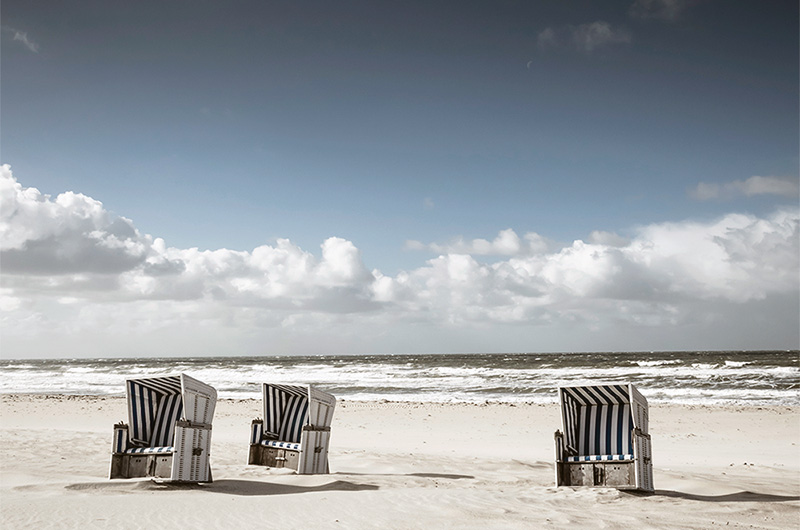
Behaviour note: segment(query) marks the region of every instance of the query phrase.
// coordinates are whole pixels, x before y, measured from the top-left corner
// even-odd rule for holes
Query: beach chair
[[[264,383],[263,388],[264,417],[253,421],[251,425],[250,446],[248,464],[294,469],[298,474],[321,474],[329,472],[328,459],[328,451],[330,439],[330,428],[336,400],[334,396],[308,385],[298,386],[268,384]]]
[[[650,492],[654,492],[651,450],[651,439],[648,433],[648,402],[632,384],[607,384],[603,385],[559,387],[558,391],[561,414],[561,430],[555,432],[556,486],[606,486]]]
[[[209,462],[212,422],[217,396],[215,388],[183,374],[169,376],[131,379],[126,381],[128,413],[129,424],[120,423],[114,426],[110,478],[154,477],[173,482],[212,482]]]

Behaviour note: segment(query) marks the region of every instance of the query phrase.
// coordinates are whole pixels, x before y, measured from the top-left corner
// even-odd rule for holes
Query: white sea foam
[[[636,365],[643,367],[660,366],[680,363],[680,360],[672,359],[670,360],[663,360],[641,361],[636,361]]]
[[[189,359],[24,362],[0,361],[0,393],[45,393],[123,395],[125,378],[185,372],[216,387],[223,398],[259,398],[261,382],[310,383],[330,390],[343,399],[449,402],[556,402],[556,386],[616,382],[634,382],[652,402],[712,404],[734,403],[799,405],[800,364],[796,355],[777,352],[766,354],[690,354],[590,354],[527,356],[518,355],[452,356],[368,356],[303,358]]]
[[[734,361],[726,360],[725,363],[726,367],[739,368],[748,364],[750,364],[748,362],[744,361]]]

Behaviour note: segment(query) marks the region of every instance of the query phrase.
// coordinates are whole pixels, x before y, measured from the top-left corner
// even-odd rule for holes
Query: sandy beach
[[[148,479],[107,480],[113,423],[126,418],[125,399],[116,397],[2,395],[0,414],[0,507],[2,528],[170,528],[180,524],[198,528],[679,528],[750,528],[779,529],[800,528],[800,410],[796,407],[769,407],[650,405],[656,494],[647,496],[600,488],[554,488],[552,435],[559,422],[557,405],[447,404],[339,401],[334,418],[330,459],[331,475],[305,476],[245,464],[250,420],[259,416],[259,400],[219,400],[215,417],[212,444],[213,483],[195,486],[158,484]]]

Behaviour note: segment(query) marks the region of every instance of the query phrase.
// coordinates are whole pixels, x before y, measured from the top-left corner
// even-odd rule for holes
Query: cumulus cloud
[[[634,18],[643,19],[652,19],[668,21],[675,21],[690,3],[690,0],[636,0],[631,6],[629,10],[629,15]]]
[[[749,314],[757,330],[781,321],[783,336],[796,341],[800,259],[800,208],[782,208],[765,217],[732,213],[709,222],[689,221],[653,224],[637,228],[628,239],[610,232],[594,231],[587,240],[558,245],[533,232],[521,237],[511,229],[501,230],[494,239],[455,240],[447,245],[412,243],[408,245],[439,254],[417,267],[390,275],[366,268],[359,249],[348,239],[333,237],[324,240],[315,254],[284,239],[246,251],[171,248],[161,239],[139,233],[130,221],[106,211],[100,202],[78,193],[63,193],[53,198],[19,184],[5,165],[0,177],[0,263],[0,313],[5,345],[18,349],[48,337],[62,345],[74,340],[75,351],[87,345],[86,337],[95,337],[98,349],[112,342],[122,352],[130,341],[159,354],[166,344],[185,352],[219,352],[226,347],[242,354],[304,352],[383,350],[397,344],[425,350],[448,339],[451,348],[473,348],[484,332],[499,342],[483,346],[496,351],[509,348],[503,337],[550,329],[555,346],[581,334],[607,332],[611,345],[637,330],[718,329],[736,321],[733,331],[739,334]]]
[[[413,302],[418,308],[420,301],[442,303],[465,318],[515,320],[522,322],[546,318],[588,317],[600,303],[616,305],[618,318],[629,314],[636,305],[646,306],[652,323],[654,307],[658,307],[664,323],[674,322],[678,307],[700,300],[717,300],[732,303],[741,303],[783,293],[798,293],[799,215],[798,209],[779,210],[767,219],[733,213],[711,223],[688,222],[655,224],[644,227],[630,241],[604,234],[605,242],[587,243],[579,240],[554,252],[516,257],[490,264],[480,264],[469,255],[450,253],[430,261],[401,280],[384,279],[383,292],[414,292]]]
[[[0,253],[5,283],[17,289],[84,296],[91,291],[105,291],[104,300],[130,301],[139,299],[170,300],[225,300],[233,304],[313,308],[317,305],[331,306],[329,293],[333,292],[342,298],[340,308],[332,307],[332,311],[369,309],[368,294],[373,277],[361,261],[360,251],[349,241],[332,236],[321,244],[321,259],[303,250],[286,239],[279,239],[274,246],[264,245],[247,252],[224,249],[204,251],[167,247],[162,239],[140,234],[129,220],[107,211],[99,201],[74,192],[65,192],[53,199],[34,188],[25,188],[14,178],[9,165],[0,166]]]
[[[5,273],[47,274],[74,272],[119,273],[143,263],[149,251],[150,239],[137,232],[130,220],[112,215],[104,209],[100,202],[78,193],[66,192],[53,199],[34,188],[24,188],[13,178],[9,165],[2,165],[0,169],[0,199],[3,205],[0,215],[0,256]]]
[[[11,35],[13,41],[19,42],[23,44],[28,50],[34,53],[38,53],[39,49],[39,45],[29,38],[26,32],[15,29],[7,26],[3,26],[3,32]]]
[[[753,176],[743,181],[739,180],[720,184],[700,182],[697,186],[690,191],[690,196],[697,200],[730,199],[741,196],[750,197],[760,195],[773,195],[796,199],[800,194],[800,179],[796,178],[767,176]]]
[[[548,27],[540,32],[537,37],[537,42],[539,49],[544,50],[551,48],[563,48],[576,50],[585,53],[591,53],[600,48],[615,44],[629,44],[632,39],[630,32],[623,28],[614,28],[606,21],[596,21],[589,23],[559,28]]]
[[[740,214],[730,214],[712,223],[685,222],[681,223],[664,223],[645,227],[627,249],[635,262],[646,269],[651,275],[668,280],[669,292],[683,297],[704,299],[719,298],[737,302],[760,299],[774,293],[797,292],[800,248],[800,212],[796,208],[778,211],[766,218]]]

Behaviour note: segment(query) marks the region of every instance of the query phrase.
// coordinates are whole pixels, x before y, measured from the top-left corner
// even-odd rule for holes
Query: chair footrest
[[[267,447],[271,447],[300,451],[300,444],[298,443],[285,442],[272,440],[262,440],[260,444]]]
[[[165,447],[154,447],[132,448],[125,450],[125,454],[152,454],[156,453],[161,454],[170,454],[175,450],[172,446]]]
[[[566,462],[574,462],[597,461],[610,461],[633,460],[634,457],[633,454],[618,454],[614,455],[599,455],[577,456],[570,456],[566,458]]]

